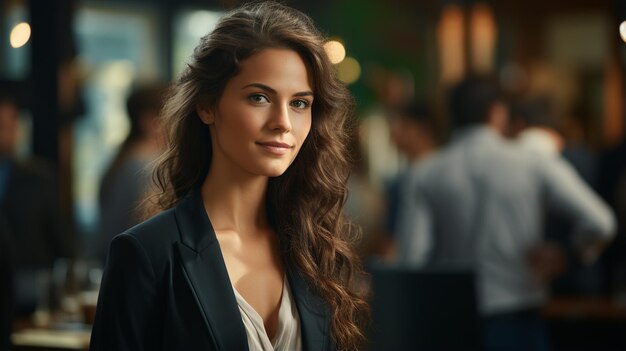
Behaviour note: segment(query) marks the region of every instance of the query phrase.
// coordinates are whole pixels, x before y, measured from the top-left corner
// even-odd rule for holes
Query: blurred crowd
[[[365,239],[362,253],[371,268],[381,264],[424,271],[468,271],[476,274],[477,304],[483,330],[482,339],[486,350],[550,350],[550,336],[540,309],[550,296],[613,296],[616,300],[623,294],[624,286],[624,191],[626,176],[626,156],[623,143],[614,149],[597,153],[588,142],[584,122],[575,115],[564,120],[556,117],[550,98],[542,95],[512,95],[502,88],[496,78],[470,75],[448,90],[443,103],[430,102],[409,93],[395,94],[404,97],[383,105],[377,115],[383,115],[391,138],[405,165],[384,179],[376,191],[354,186],[351,196],[363,200],[362,192],[377,193],[374,203],[383,205],[378,208],[361,204],[350,212],[359,214],[354,219],[363,225]],[[365,119],[362,127],[371,128],[371,121]],[[358,202],[348,200],[349,207]]]

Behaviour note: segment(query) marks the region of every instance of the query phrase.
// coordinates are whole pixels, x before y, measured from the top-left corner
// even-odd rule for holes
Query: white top
[[[278,325],[274,338],[270,341],[264,326],[263,320],[260,316],[254,309],[238,292],[233,285],[233,290],[236,298],[244,326],[246,330],[249,349],[251,351],[267,351],[278,350],[283,351],[302,350],[300,323],[297,308],[292,298],[291,290],[285,276],[280,306],[278,314]]]

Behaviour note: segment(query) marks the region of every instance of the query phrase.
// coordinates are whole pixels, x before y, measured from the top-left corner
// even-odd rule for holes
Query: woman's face
[[[285,172],[297,155],[311,128],[313,93],[306,65],[297,52],[286,49],[266,49],[241,62],[240,73],[232,78],[226,85],[215,112],[203,106],[198,107],[198,113],[203,122],[209,125],[213,149],[212,167],[233,172],[261,176],[278,176]]]

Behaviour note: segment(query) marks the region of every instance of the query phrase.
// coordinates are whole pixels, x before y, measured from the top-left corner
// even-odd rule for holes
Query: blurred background
[[[391,122],[393,111],[411,101],[420,101],[432,117],[431,150],[447,141],[444,99],[448,88],[471,72],[495,76],[511,101],[542,101],[539,106],[562,141],[564,154],[588,184],[614,208],[621,226],[617,237],[592,268],[570,261],[568,272],[552,283],[553,301],[544,310],[550,326],[554,349],[626,349],[626,252],[624,248],[623,205],[626,201],[619,184],[625,173],[626,158],[624,89],[626,44],[626,0],[502,0],[498,1],[446,0],[288,0],[284,2],[309,14],[330,40],[326,47],[342,81],[348,85],[356,100],[356,116],[359,122],[358,161],[350,181],[351,194],[346,205],[348,214],[363,227],[364,237],[359,249],[366,261],[383,261],[393,254],[393,238],[390,234],[389,183],[410,161]],[[56,347],[83,349],[91,305],[97,292],[103,260],[102,215],[101,184],[133,126],[126,101],[137,88],[174,81],[201,36],[210,31],[222,13],[242,1],[160,0],[36,1],[0,0],[0,96],[16,103],[19,115],[11,155],[22,162],[35,162],[27,174],[41,180],[41,188],[26,185],[20,196],[23,206],[8,199],[13,185],[0,174],[0,196],[5,208],[32,208],[43,199],[54,204],[50,210],[41,209],[42,226],[26,242],[41,241],[39,250],[19,248],[1,251],[30,273],[32,280],[26,284],[15,278],[15,288],[26,300],[18,318],[9,322],[15,330],[45,329],[56,323],[57,330],[73,330],[78,339]],[[55,333],[43,336],[15,333],[13,340],[23,348],[51,347],[44,342],[60,342]],[[10,228],[17,215],[8,211],[0,219]],[[0,282],[0,290],[13,289]],[[513,118],[511,130],[519,127]],[[562,233],[553,233],[557,243]],[[25,221],[40,221],[34,216]]]

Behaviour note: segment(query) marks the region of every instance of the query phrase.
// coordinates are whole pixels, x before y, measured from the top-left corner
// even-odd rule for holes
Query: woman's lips
[[[268,152],[273,155],[280,156],[284,155],[289,152],[289,151],[292,147],[292,146],[286,143],[274,141],[268,141],[266,142],[257,142],[256,144],[262,147],[262,148]]]

